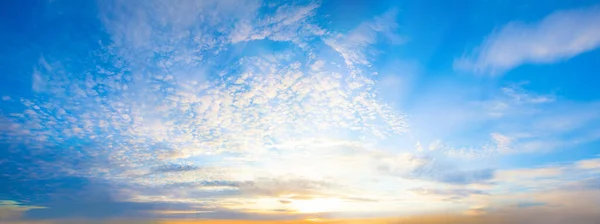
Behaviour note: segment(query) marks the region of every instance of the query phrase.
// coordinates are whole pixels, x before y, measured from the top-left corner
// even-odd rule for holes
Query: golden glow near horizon
[[[341,203],[339,199],[333,198],[314,198],[316,199],[304,200],[295,200],[291,201],[291,206],[299,213],[318,213],[331,212],[335,211],[339,209]]]

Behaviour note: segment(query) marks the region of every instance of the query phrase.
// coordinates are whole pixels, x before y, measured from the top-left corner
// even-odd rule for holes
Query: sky
[[[396,1],[326,0],[265,1],[259,0],[25,0],[0,2],[0,223],[109,223],[117,219],[121,223],[279,223],[285,222],[374,223],[592,223],[600,218],[600,76],[600,4],[595,1],[524,0]]]

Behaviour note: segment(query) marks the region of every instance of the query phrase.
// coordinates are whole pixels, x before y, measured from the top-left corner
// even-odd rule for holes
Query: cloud
[[[577,167],[581,169],[596,169],[600,168],[600,159],[590,159],[588,160],[584,160],[580,161],[577,163]]]
[[[312,37],[319,36],[325,34],[324,30],[313,24],[308,20],[314,15],[316,10],[320,5],[314,2],[306,5],[284,5],[277,8],[273,14],[262,15],[262,18],[257,18],[256,21],[243,20],[238,22],[235,27],[236,27],[230,35],[231,41],[233,43],[256,40],[268,39],[276,41],[290,41],[305,46],[307,41]]]
[[[577,209],[581,206],[590,206],[597,209],[599,205],[592,195],[598,191],[598,182],[595,176],[597,169],[593,171],[579,166],[586,160],[581,160],[568,163],[550,164],[542,167],[515,169],[499,169],[495,171],[492,179],[482,183],[470,183],[459,185],[428,185],[424,182],[422,187],[413,188],[408,191],[421,196],[420,200],[429,200],[444,201],[457,205],[454,209],[463,209],[467,214],[473,208],[485,208],[486,213],[478,213],[479,216],[484,215],[502,216],[516,214],[515,212],[525,209],[534,213],[542,213],[550,210],[555,211],[576,212],[570,215],[577,215]],[[594,209],[582,211],[581,215],[586,215]],[[593,198],[582,199],[585,194]],[[576,202],[573,200],[582,200]]]
[[[151,1],[110,1],[100,3],[101,36],[106,36],[89,55],[73,54],[43,56],[34,63],[34,96],[12,97],[6,102],[18,109],[0,117],[0,135],[7,161],[2,161],[1,176],[9,176],[8,185],[0,187],[12,200],[33,202],[48,209],[27,212],[25,218],[51,219],[72,218],[128,218],[134,216],[169,218],[285,218],[288,212],[310,213],[316,209],[365,212],[429,210],[446,207],[464,208],[458,201],[472,203],[490,193],[476,185],[492,186],[498,172],[488,164],[472,163],[443,154],[458,148],[443,140],[431,139],[415,141],[414,135],[404,136],[408,129],[403,114],[386,104],[377,93],[373,58],[377,43],[402,43],[402,38],[397,35],[396,14],[394,10],[362,23],[347,34],[320,28],[315,20],[320,4],[264,4],[257,1]],[[553,96],[532,93],[515,86],[499,89],[491,100],[469,102],[449,118],[435,110],[435,117],[460,124],[473,118],[476,123],[516,117],[557,101]],[[493,144],[489,151],[498,152],[514,148],[527,137],[499,128],[485,135]],[[446,196],[455,200],[435,201],[422,206],[420,197],[407,191],[421,187],[434,197]],[[591,126],[595,117],[590,115],[585,119],[572,121],[564,120],[558,126],[572,130]],[[558,128],[544,133],[530,130],[538,141],[565,133]],[[70,70],[70,61],[63,58],[76,58],[94,65]],[[330,46],[332,55],[316,53],[325,45]],[[424,150],[415,151],[415,142],[422,141]],[[449,124],[448,130],[463,130]],[[540,121],[539,127],[548,127]]]
[[[580,160],[567,163],[553,164],[549,164],[545,166],[533,168],[509,169],[497,170],[492,181],[494,186],[492,191],[504,196],[504,201],[508,197],[515,197],[512,199],[525,198],[534,198],[533,195],[551,191],[572,192],[598,190],[598,182],[595,176],[599,168],[580,166],[590,160]]]
[[[425,148],[432,148],[454,158],[489,158],[497,156],[546,152],[553,152],[594,141],[600,137],[596,123],[600,121],[597,112],[598,102],[580,102],[568,100],[553,94],[531,92],[527,87],[526,83],[516,83],[500,86],[496,88],[485,88],[477,87],[461,88],[459,83],[448,82],[441,84],[434,84],[436,91],[421,93],[421,97],[415,105],[406,109],[406,113],[411,114],[410,124],[411,128],[410,133]],[[479,129],[483,131],[472,132]]]
[[[465,214],[470,215],[482,215],[488,213],[488,210],[484,207],[480,207],[476,206],[476,207],[471,208],[465,212]]]
[[[432,151],[439,151],[454,156],[477,157],[504,154],[512,141],[510,137],[499,131],[496,127],[510,124],[519,118],[531,116],[535,111],[534,107],[543,107],[552,102],[553,97],[542,94],[529,93],[520,85],[509,85],[494,89],[463,88],[457,83],[446,83],[433,83],[435,91],[426,91],[420,94],[418,102],[407,109],[411,115],[410,124],[411,128],[410,133],[419,141],[423,148]],[[469,131],[482,127],[483,124],[489,124],[488,133],[482,133],[476,136],[472,135]],[[486,97],[473,97],[486,92]],[[464,142],[460,145],[452,142],[453,141]],[[453,135],[453,139],[448,138]]]
[[[208,1],[196,2],[184,0],[172,1],[152,0],[148,1],[131,2],[109,1],[100,4],[102,22],[104,22],[107,30],[112,36],[113,42],[120,47],[130,46],[134,49],[143,49],[161,52],[182,53],[188,49],[176,47],[166,47],[161,49],[156,44],[162,43],[171,45],[188,43],[198,45],[202,49],[211,48],[226,42],[226,37],[221,38],[213,33],[220,30],[224,32],[232,32],[233,27],[227,26],[229,23],[253,17],[260,6],[260,2],[252,0],[244,1]],[[191,43],[185,41],[185,37],[192,37]],[[197,26],[200,22],[205,26]],[[195,31],[205,31],[203,33]]]
[[[493,74],[502,73],[523,64],[531,63],[546,64],[568,59],[580,54],[594,49],[600,46],[600,9],[598,6],[591,7],[557,11],[534,23],[527,23],[516,21],[511,22],[489,35],[481,46],[471,55],[456,60],[454,64],[455,68]]]
[[[564,102],[556,102],[531,108],[532,110],[528,124],[520,123],[505,123],[497,129],[505,139],[503,146],[506,153],[524,153],[547,152],[559,150],[593,141],[599,138],[598,129],[594,127],[600,120],[600,116],[593,112],[598,106],[596,102],[588,103]],[[545,110],[543,109],[552,104],[552,110]]]
[[[382,102],[372,91],[373,75],[369,72],[349,74],[345,68],[334,66],[344,64],[343,58],[315,54],[311,44],[332,33],[322,29],[312,20],[320,4],[263,4],[257,1],[152,1],[107,1],[99,4],[99,17],[103,26],[99,32],[103,37],[87,57],[64,50],[61,55],[48,54],[39,58],[34,65],[34,95],[8,101],[21,109],[2,118],[2,143],[8,144],[9,166],[0,171],[11,177],[9,186],[0,186],[17,198],[37,197],[49,210],[29,213],[26,218],[92,218],[96,219],[137,216],[197,217],[218,218],[256,218],[260,212],[289,211],[280,201],[312,203],[320,197],[351,205],[385,200],[384,194],[371,191],[360,183],[364,177],[355,173],[376,169],[371,157],[361,158],[376,149],[371,143],[403,134],[406,128],[403,115]],[[387,15],[364,24],[365,28],[393,39],[392,31],[385,23],[394,16]],[[65,57],[78,58],[82,64],[93,60],[94,66],[73,66]],[[359,30],[346,40],[360,40]],[[356,161],[356,167],[346,169],[348,161]],[[210,213],[192,214],[195,211],[214,211]],[[368,51],[369,45],[362,45],[361,50]],[[270,12],[259,15],[258,10]]]
[[[289,204],[292,202],[288,200],[280,200],[279,202],[283,204]]]
[[[590,177],[585,179],[577,181],[574,182],[565,187],[565,189],[578,190],[600,190],[600,178],[598,177]]]
[[[486,183],[494,177],[494,170],[489,168],[481,169],[465,169],[458,166],[453,162],[442,155],[434,154],[430,155],[424,154],[416,154],[406,153],[400,155],[395,158],[388,155],[383,155],[377,162],[377,170],[384,174],[410,179],[414,179],[434,181],[440,183],[454,185],[464,185],[478,183]]]
[[[232,22],[251,21],[254,30],[263,25],[269,29],[286,29],[290,26],[309,27],[307,19],[319,5],[281,5],[274,9],[274,14],[258,20],[254,14],[241,12],[230,4],[219,1],[197,3],[191,2],[145,1],[141,4],[115,1],[101,4],[100,16],[111,39],[94,52],[94,60],[104,61],[100,66],[82,69],[86,75],[76,77],[59,66],[48,70],[46,65],[56,65],[59,61],[41,58],[35,67],[44,81],[47,93],[54,96],[50,99],[40,98],[24,99],[20,102],[29,109],[11,115],[13,125],[7,134],[14,143],[27,143],[29,148],[45,148],[75,141],[71,148],[87,147],[80,156],[85,157],[94,165],[83,169],[64,170],[57,164],[54,169],[81,176],[104,178],[120,181],[159,185],[167,183],[159,180],[183,182],[212,177],[231,167],[210,168],[212,173],[187,166],[176,168],[167,166],[178,159],[195,160],[222,154],[228,155],[215,159],[255,160],[268,149],[289,142],[312,131],[319,131],[351,129],[359,137],[366,138],[372,136],[383,137],[403,133],[403,118],[365,90],[352,89],[347,83],[366,85],[372,81],[367,75],[345,76],[342,72],[330,68],[319,71],[304,71],[311,64],[299,59],[307,58],[307,52],[275,52],[271,55],[240,57],[227,66],[210,68],[226,76],[209,78],[194,76],[201,64],[211,64],[209,57],[232,47],[229,39],[217,39],[214,31]],[[155,175],[139,176],[152,171],[164,172],[164,180]],[[252,9],[259,7],[254,0],[242,3]],[[212,10],[216,12],[203,17],[199,13]],[[202,36],[178,36],[190,32]],[[199,49],[193,52],[185,52],[184,49]],[[235,31],[229,28],[225,33]]]
[[[337,34],[325,39],[324,42],[340,54],[344,58],[346,65],[350,66],[365,65],[369,65],[371,60],[367,59],[371,57],[373,52],[370,52],[368,47],[376,43],[380,40],[384,40],[391,44],[399,44],[403,42],[402,38],[396,34],[397,25],[396,21],[397,13],[398,13],[396,9],[392,9],[370,21],[364,22],[360,24],[353,30],[346,34]]]
[[[152,172],[159,173],[176,172],[180,172],[191,171],[199,169],[199,167],[192,165],[182,165],[173,164],[169,165],[166,165],[154,168]]]
[[[241,193],[249,195],[267,196],[276,197],[284,197],[288,196],[291,197],[298,196],[309,197],[313,195],[317,196],[323,192],[322,190],[332,186],[334,184],[323,181],[319,181],[300,179],[294,179],[279,177],[280,178],[264,179],[260,179],[240,184],[240,189]]]
[[[496,172],[496,180],[507,182],[534,179],[553,178],[557,177],[563,174],[564,170],[562,167],[546,167],[542,168],[530,168],[526,169],[506,170],[501,170]]]
[[[438,173],[438,175],[435,175],[435,180],[447,183],[456,184],[460,184],[481,183],[487,181],[493,178],[494,172],[492,169],[481,169],[483,170],[459,171],[450,171]]]
[[[30,160],[14,159],[8,164],[12,169],[0,169],[0,176],[6,177],[0,189],[0,197],[14,199],[15,201],[3,201],[0,204],[0,213],[9,214],[11,219],[17,218],[27,220],[74,218],[110,219],[110,218],[141,215],[150,209],[160,208],[165,205],[151,204],[145,204],[122,202],[118,200],[112,185],[101,182],[97,179],[90,179],[78,177],[71,177],[60,173],[51,176],[44,173],[53,172],[59,172],[59,169],[49,167],[40,160],[48,155],[29,155]],[[57,157],[53,160],[57,165],[66,166],[70,169],[84,168],[83,164],[76,165],[64,163],[70,159]],[[31,205],[22,205],[16,201],[28,201]],[[19,170],[18,175],[13,173],[13,169]]]
[[[472,189],[461,188],[439,189],[416,188],[415,189],[411,189],[411,191],[417,194],[424,195],[428,195],[441,196],[447,198],[454,199],[458,199],[467,197],[471,195],[485,195],[489,194],[482,190]]]
[[[40,206],[36,206],[24,205],[21,203],[15,201],[7,200],[0,200],[0,220],[16,220],[21,218],[25,212],[36,209],[44,209],[47,207]]]

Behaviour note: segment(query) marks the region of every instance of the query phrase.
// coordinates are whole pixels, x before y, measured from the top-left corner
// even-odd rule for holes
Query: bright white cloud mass
[[[74,19],[70,27],[98,26],[100,31],[54,37],[61,47],[45,48],[30,58],[25,79],[27,90],[10,90],[0,100],[0,144],[7,158],[0,158],[0,177],[9,177],[6,186],[0,189],[0,220],[81,218],[86,219],[136,218],[283,219],[371,217],[449,213],[461,215],[512,214],[516,217],[566,210],[569,216],[591,217],[597,205],[599,159],[590,150],[559,162],[542,158],[544,153],[562,153],[596,143],[600,137],[600,105],[596,99],[574,100],[522,80],[483,84],[472,76],[456,78],[451,64],[456,52],[439,64],[450,65],[447,71],[429,74],[426,64],[437,59],[409,60],[402,49],[420,40],[406,34],[405,9],[395,5],[358,20],[336,19],[326,1],[265,2],[256,0],[197,1],[189,0],[113,0],[94,3],[92,22],[81,24]],[[600,42],[600,14],[597,7],[553,11],[534,23],[511,22],[491,34],[474,53],[454,61],[454,67],[484,73],[505,72],[524,63],[548,64],[593,50]],[[45,4],[49,11],[61,9],[67,3],[56,1]]]

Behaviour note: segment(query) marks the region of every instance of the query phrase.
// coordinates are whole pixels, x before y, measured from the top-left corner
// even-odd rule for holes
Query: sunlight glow
[[[302,200],[296,200],[292,202],[293,206],[298,213],[312,213],[329,212],[338,210],[341,206],[340,200],[336,198],[318,198],[320,199]]]

